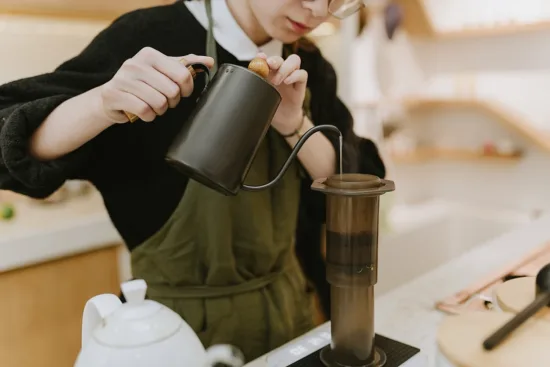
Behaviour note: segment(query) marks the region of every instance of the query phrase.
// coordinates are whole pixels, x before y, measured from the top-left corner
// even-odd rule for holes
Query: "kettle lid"
[[[139,279],[123,283],[121,287],[127,302],[121,306],[113,313],[105,318],[101,324],[97,327],[94,333],[94,338],[102,344],[112,347],[138,347],[158,342],[167,338],[174,334],[181,328],[183,320],[179,315],[167,307],[155,301],[145,299],[147,286],[144,280]]]

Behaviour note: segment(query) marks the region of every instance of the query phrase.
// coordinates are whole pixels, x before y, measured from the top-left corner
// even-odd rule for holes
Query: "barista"
[[[239,347],[248,359],[253,359],[303,333],[312,327],[312,309],[305,278],[294,250],[295,240],[305,257],[318,259],[316,267],[307,262],[312,277],[320,287],[326,287],[318,233],[324,216],[324,197],[309,188],[313,179],[334,174],[338,160],[338,137],[317,133],[306,142],[293,165],[275,187],[261,192],[241,192],[235,197],[224,196],[184,177],[164,162],[164,156],[173,138],[195,106],[195,98],[190,98],[195,83],[180,60],[183,55],[186,64],[201,62],[211,66],[229,63],[244,66],[261,51],[267,55],[272,72],[270,78],[282,95],[282,102],[247,177],[247,184],[264,184],[277,172],[301,134],[316,124],[335,124],[344,134],[344,170],[385,176],[384,165],[373,142],[353,135],[351,114],[337,97],[335,72],[316,47],[302,37],[328,18],[328,0],[301,1],[297,0],[202,0],[182,2],[134,11],[122,16],[100,34],[78,55],[62,64],[53,72],[9,83],[0,87],[0,188],[40,199],[52,194],[68,179],[85,179],[93,183],[102,195],[111,219],[131,252],[133,277],[145,279],[148,284],[148,297],[169,306],[187,321],[205,345],[228,343]],[[140,116],[140,120],[130,124],[121,110]]]

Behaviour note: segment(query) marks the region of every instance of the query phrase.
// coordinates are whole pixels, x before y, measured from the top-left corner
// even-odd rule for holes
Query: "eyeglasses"
[[[355,13],[365,7],[364,0],[329,0],[328,10],[331,15],[341,20]]]

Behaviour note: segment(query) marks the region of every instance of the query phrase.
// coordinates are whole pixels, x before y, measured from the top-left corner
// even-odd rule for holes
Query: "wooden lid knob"
[[[485,311],[483,312],[473,312],[445,317],[439,329],[437,339],[439,351],[447,360],[457,367],[506,367],[529,366],[550,366],[550,349],[547,345],[550,338],[550,322],[534,318],[530,319],[512,334],[498,347],[491,351],[486,351],[482,345],[485,338],[507,322],[514,315],[510,313],[494,311]]]
[[[269,67],[266,60],[262,58],[255,58],[248,64],[248,69],[254,72],[260,76],[264,78],[267,78],[269,74]]]
[[[536,277],[523,277],[521,278],[512,279],[501,284],[496,287],[494,292],[496,301],[499,307],[505,312],[518,313],[528,305],[535,300],[536,286]],[[539,311],[536,315],[536,317],[541,317],[550,321],[550,308],[546,308]]]

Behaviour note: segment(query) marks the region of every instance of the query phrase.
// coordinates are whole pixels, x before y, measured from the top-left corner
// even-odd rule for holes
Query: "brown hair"
[[[297,54],[301,51],[312,53],[319,49],[314,42],[306,37],[303,37],[291,44],[286,44],[284,47],[284,56],[285,58],[292,54]]]
[[[311,40],[309,38],[303,37],[297,41],[293,44],[293,48],[295,53],[300,49],[308,52],[312,52],[316,50],[317,48],[316,44]]]

